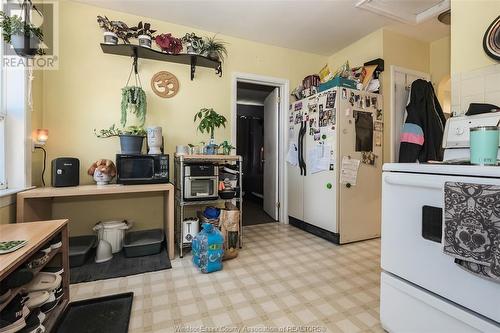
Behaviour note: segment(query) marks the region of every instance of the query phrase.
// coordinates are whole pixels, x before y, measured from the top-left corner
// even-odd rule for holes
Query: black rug
[[[133,292],[126,293],[97,298],[79,301],[70,303],[54,331],[58,333],[127,333],[128,329],[133,299]]]
[[[164,245],[161,252],[155,255],[131,258],[124,257],[123,251],[119,253],[114,254],[112,260],[102,263],[95,263],[95,250],[85,264],[79,267],[74,267],[70,269],[70,284],[94,281],[126,276],[161,270],[169,269],[172,267],[165,247]]]

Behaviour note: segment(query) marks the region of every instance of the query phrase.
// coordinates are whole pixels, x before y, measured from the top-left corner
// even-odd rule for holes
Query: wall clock
[[[153,76],[151,80],[151,87],[154,93],[160,97],[165,98],[172,98],[178,93],[179,89],[179,82],[176,76],[169,72],[165,71],[160,71]]]
[[[483,40],[483,47],[486,53],[492,58],[500,62],[500,16],[498,16],[491,24],[485,33]]]

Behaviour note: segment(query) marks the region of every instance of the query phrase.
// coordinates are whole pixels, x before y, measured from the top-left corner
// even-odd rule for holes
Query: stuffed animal
[[[92,176],[97,183],[97,185],[105,185],[109,183],[116,175],[117,171],[115,164],[111,160],[107,159],[100,159],[92,164],[87,171],[88,175]]]

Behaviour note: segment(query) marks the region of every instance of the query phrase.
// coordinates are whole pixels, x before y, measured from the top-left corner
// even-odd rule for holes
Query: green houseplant
[[[121,129],[117,127],[113,124],[110,128],[106,129],[102,129],[98,131],[94,128],[94,134],[99,138],[120,137],[121,154],[140,154],[142,149],[143,140],[147,133],[145,129],[141,126],[131,126]]]
[[[139,45],[144,47],[151,48],[152,44],[152,40],[156,31],[151,29],[151,24],[146,22],[144,24],[141,20],[136,27],[131,27],[130,30],[133,31],[133,37],[137,38],[139,42]]]
[[[232,150],[237,148],[233,146],[226,140],[219,145],[219,147],[223,149],[223,154],[226,155],[230,155]]]
[[[213,37],[210,37],[206,38],[203,44],[203,50],[207,57],[213,60],[219,61],[223,63],[224,59],[227,55],[226,43],[216,38],[215,34]]]
[[[121,118],[120,122],[123,127],[125,127],[127,122],[127,113],[130,111],[137,117],[140,123],[140,126],[144,126],[147,109],[146,95],[144,91],[141,87],[135,86],[127,86],[122,88],[121,105]]]
[[[203,108],[195,114],[194,118],[194,122],[199,121],[197,128],[201,133],[210,133],[210,141],[206,148],[207,154],[216,154],[218,147],[215,143],[214,134],[215,128],[226,127],[227,119],[223,116],[219,114],[211,108]]]
[[[24,57],[32,57],[38,54],[42,56],[43,51],[40,47],[40,45],[43,40],[43,31],[29,22],[23,21],[21,17],[16,15],[9,16],[4,12],[0,10],[0,27],[2,31],[3,38],[6,43],[11,44],[18,55]]]

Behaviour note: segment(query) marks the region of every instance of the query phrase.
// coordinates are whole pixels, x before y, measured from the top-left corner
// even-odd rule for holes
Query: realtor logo
[[[8,1],[3,3],[0,19],[0,24],[2,39],[2,48],[3,52],[2,65],[5,68],[30,68],[38,70],[54,70],[58,69],[58,54],[59,50],[58,39],[59,34],[58,25],[58,3],[55,1],[48,1],[38,2],[30,0],[25,0],[21,1]]]

